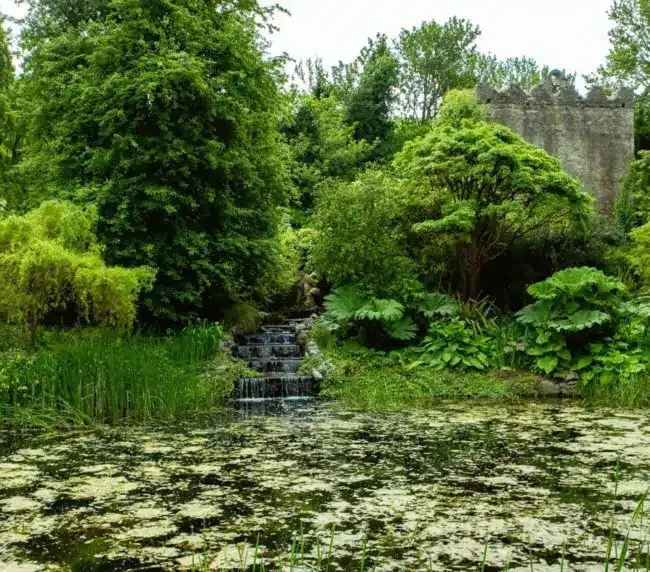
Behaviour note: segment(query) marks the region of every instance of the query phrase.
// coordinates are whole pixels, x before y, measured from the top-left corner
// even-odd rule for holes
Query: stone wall
[[[634,92],[628,89],[619,90],[614,96],[608,98],[600,87],[592,88],[583,99],[571,85],[553,76],[552,80],[527,93],[516,85],[500,92],[484,86],[477,88],[478,102],[485,105],[485,115],[488,120],[506,125],[530,142],[542,148],[560,160],[565,170],[584,184],[585,189],[595,196],[597,209],[603,214],[612,214],[620,189],[620,184],[627,174],[629,162],[634,158]]]

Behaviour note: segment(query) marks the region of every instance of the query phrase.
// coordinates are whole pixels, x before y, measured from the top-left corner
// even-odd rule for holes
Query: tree
[[[616,214],[617,224],[620,230],[626,233],[637,227],[644,225],[650,218],[650,151],[645,151],[638,152],[638,158],[630,163],[628,175],[624,181],[619,199],[616,204]]]
[[[363,50],[359,60],[363,67],[359,77],[358,84],[352,91],[347,100],[346,118],[348,124],[354,126],[354,133],[357,141],[362,140],[375,144],[375,151],[372,158],[379,159],[389,156],[392,152],[392,134],[394,127],[392,116],[392,111],[397,98],[397,92],[399,77],[399,64],[391,51],[386,37],[379,35],[376,41],[370,40],[368,46]]]
[[[414,233],[432,237],[447,237],[453,241],[458,292],[466,299],[474,298],[479,294],[481,273],[486,263],[503,252],[512,244],[539,229],[575,224],[584,225],[591,211],[591,197],[581,189],[580,184],[562,170],[558,161],[542,150],[526,142],[506,127],[477,119],[476,102],[471,92],[450,94],[432,130],[425,137],[408,143],[395,160],[396,167],[418,192],[427,192],[438,207],[438,216],[416,222],[412,228]]]
[[[317,185],[326,179],[332,177],[347,180],[353,179],[360,166],[372,151],[372,147],[365,140],[357,141],[354,136],[354,127],[346,124],[345,110],[335,95],[319,98],[313,95],[308,95],[297,98],[294,115],[290,125],[286,126],[285,131],[293,160],[293,180],[299,191],[299,202],[302,209],[309,211],[314,207],[314,192]]]
[[[524,56],[500,60],[492,54],[477,54],[474,63],[474,73],[477,84],[487,84],[496,89],[506,88],[512,84],[521,86],[524,90],[529,90],[550,79],[550,70],[549,66],[540,67],[534,59]],[[570,74],[561,69],[562,76],[572,84],[575,84],[576,74]]]
[[[11,106],[12,98],[11,91],[14,81],[14,72],[11,55],[9,48],[7,34],[5,30],[5,20],[0,16],[0,178],[4,173],[9,165],[13,162],[15,145],[14,144],[14,133],[12,111]]]
[[[636,268],[638,273],[641,278],[646,289],[650,290],[650,220],[646,224],[632,231],[631,235],[633,240],[633,247],[629,253],[628,258],[630,263]]]
[[[150,316],[162,320],[220,313],[230,302],[255,296],[276,264],[278,221],[276,206],[284,203],[290,183],[286,163],[287,152],[277,131],[281,98],[278,91],[279,62],[264,57],[262,35],[255,19],[262,10],[254,0],[126,0],[98,1],[101,8],[98,16],[69,18],[52,8],[69,6],[62,0],[33,0],[22,44],[31,51],[24,65],[40,126],[37,136],[48,153],[43,155],[62,196],[98,205],[98,238],[105,244],[108,263],[132,267],[147,264],[160,268],[154,290],[143,299]]]
[[[135,319],[137,295],[151,287],[156,272],[145,267],[128,269],[106,266],[92,231],[95,220],[94,212],[83,210],[67,202],[47,201],[38,208],[22,216],[12,215],[0,219],[0,312],[8,321],[23,321],[29,329],[32,348],[36,341],[37,328],[49,311],[74,306],[82,319],[129,328]]]
[[[615,0],[609,12],[609,16],[615,27],[609,32],[610,44],[610,49],[605,65],[599,67],[597,75],[618,85],[628,85],[636,88],[641,87],[645,89],[650,88],[650,0]]]
[[[442,25],[434,21],[426,22],[409,30],[403,29],[396,43],[396,49],[401,65],[401,105],[405,115],[419,119],[423,124],[436,116],[441,99],[450,89],[472,87],[475,83],[473,68],[473,62],[476,55],[476,40],[481,30],[466,20],[453,17]]]
[[[311,258],[316,270],[334,286],[354,285],[366,296],[402,299],[414,282],[414,269],[407,255],[404,235],[401,228],[404,202],[399,192],[399,182],[392,176],[374,167],[365,172],[352,182],[330,181],[319,188],[314,224],[317,234],[311,253]]]

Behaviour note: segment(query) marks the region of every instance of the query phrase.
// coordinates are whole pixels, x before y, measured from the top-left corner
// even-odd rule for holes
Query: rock
[[[314,369],[311,374],[314,380],[317,381],[321,381],[325,378],[324,377],[318,369]]]
[[[227,336],[219,342],[219,347],[227,351],[232,351],[236,346],[236,344],[234,340],[231,336]]]
[[[545,397],[558,397],[563,394],[560,386],[552,381],[546,379],[542,379],[536,387],[536,391],[538,395]]]
[[[328,360],[319,366],[318,369],[319,373],[324,377],[330,376],[328,375],[332,373],[334,366],[331,360]]]
[[[309,336],[309,332],[305,331],[301,332],[297,335],[297,341],[299,345],[304,345],[307,341]]]

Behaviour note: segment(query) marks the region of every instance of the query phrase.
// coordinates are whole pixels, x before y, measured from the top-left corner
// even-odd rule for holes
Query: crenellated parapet
[[[634,90],[630,88],[621,88],[615,91],[612,96],[607,95],[603,87],[599,86],[594,86],[590,88],[584,97],[580,94],[570,82],[559,80],[554,71],[548,81],[535,87],[531,90],[527,91],[517,85],[513,85],[501,90],[497,90],[487,85],[479,85],[477,89],[477,99],[480,104],[509,104],[527,106],[533,106],[556,105],[582,107],[616,108],[633,107],[635,97]]]
[[[632,89],[621,89],[610,95],[600,86],[593,87],[583,96],[577,92],[572,82],[568,81],[560,72],[554,71],[543,83],[528,91],[514,84],[504,90],[496,90],[486,86],[478,86],[477,99],[484,109],[485,120],[505,125],[531,143],[546,150],[550,154],[559,159],[567,172],[582,182],[585,189],[595,196],[597,210],[603,214],[612,214],[621,189],[621,181],[627,176],[629,163],[634,157],[634,109],[635,95]]]

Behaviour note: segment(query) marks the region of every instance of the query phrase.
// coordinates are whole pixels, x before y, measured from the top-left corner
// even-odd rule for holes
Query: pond
[[[480,570],[487,543],[486,571],[502,570],[507,561],[512,570],[560,570],[563,552],[567,570],[603,572],[611,521],[620,551],[638,502],[648,488],[650,465],[650,415],[645,412],[591,410],[574,403],[442,401],[428,410],[397,413],[358,413],[323,404],[298,403],[292,416],[241,415],[209,423],[168,427],[103,429],[51,438],[10,439],[10,433],[0,434],[0,571],[64,570],[85,571],[212,569],[251,570],[255,551],[270,571],[284,561],[285,571],[294,540],[294,570],[311,570],[319,560],[326,570]],[[650,528],[642,519],[629,532],[639,548]]]

